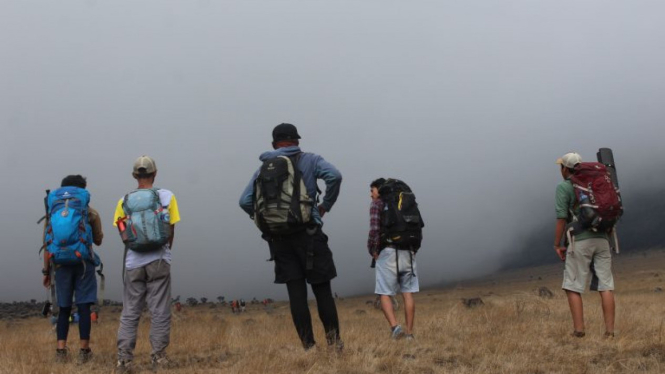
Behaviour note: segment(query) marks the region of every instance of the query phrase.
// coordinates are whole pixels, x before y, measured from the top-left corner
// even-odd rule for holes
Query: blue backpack
[[[120,224],[121,230],[121,237],[127,248],[137,252],[150,252],[158,250],[168,243],[170,236],[170,218],[168,212],[161,204],[160,198],[157,189],[138,189],[126,195],[123,200],[122,207],[126,216],[124,224]]]
[[[53,263],[60,265],[74,265],[83,263],[87,260],[98,265],[99,258],[94,255],[92,249],[92,229],[88,220],[88,205],[91,197],[87,190],[77,187],[67,186],[50,192],[47,197],[47,223],[45,235],[45,247],[48,252]]]

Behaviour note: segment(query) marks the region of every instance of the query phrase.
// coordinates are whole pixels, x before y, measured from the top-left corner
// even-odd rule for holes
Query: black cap
[[[298,133],[297,129],[294,125],[287,123],[283,123],[278,125],[273,129],[272,136],[274,142],[286,140],[296,140],[301,138]]]

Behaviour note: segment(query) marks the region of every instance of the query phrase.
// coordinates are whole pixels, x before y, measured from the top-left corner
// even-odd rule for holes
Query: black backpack
[[[381,247],[391,246],[398,249],[411,250],[415,252],[420,248],[422,240],[422,230],[424,223],[417,204],[415,196],[408,185],[401,180],[393,179],[387,179],[385,183],[379,188],[380,197],[384,204],[384,209],[381,215]]]

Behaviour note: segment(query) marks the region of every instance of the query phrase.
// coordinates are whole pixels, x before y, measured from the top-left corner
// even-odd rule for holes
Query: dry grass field
[[[174,317],[170,355],[175,367],[159,372],[172,373],[477,373],[543,374],[548,373],[665,373],[665,292],[656,292],[658,287],[665,287],[665,251],[652,251],[645,254],[623,255],[615,259],[617,311],[617,337],[605,341],[598,294],[590,293],[584,295],[587,336],[582,339],[569,337],[572,328],[566,300],[560,287],[562,267],[558,265],[519,270],[443,289],[422,291],[417,297],[416,341],[391,341],[382,313],[366,303],[372,296],[338,300],[342,333],[347,348],[341,355],[328,350],[314,307],[316,335],[322,346],[308,352],[302,350],[295,335],[287,304],[278,302],[272,314],[265,313],[262,306],[248,306],[248,312],[234,316],[229,309],[205,305],[185,309]],[[112,373],[115,365],[115,340],[119,317],[110,307],[102,311],[102,321],[92,327],[94,361],[84,365],[54,363],[55,336],[47,320],[34,318],[0,325],[0,373]],[[137,372],[151,373],[149,362],[148,323],[142,323],[137,350]],[[470,309],[461,304],[460,299],[478,296],[483,299],[484,305]],[[536,291],[544,285],[554,292],[554,298],[541,298]],[[77,339],[77,328],[73,327],[70,334]],[[77,347],[75,338],[70,347]]]

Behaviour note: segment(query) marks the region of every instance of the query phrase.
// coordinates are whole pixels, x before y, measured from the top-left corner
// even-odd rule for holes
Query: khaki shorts
[[[614,290],[614,284],[611,266],[612,257],[609,243],[606,239],[596,238],[575,242],[574,249],[571,254],[570,247],[566,257],[564,275],[562,289],[580,293],[584,292],[589,281],[590,276],[594,275],[594,285],[593,290],[602,291],[609,291]],[[590,269],[593,261],[593,271]]]

